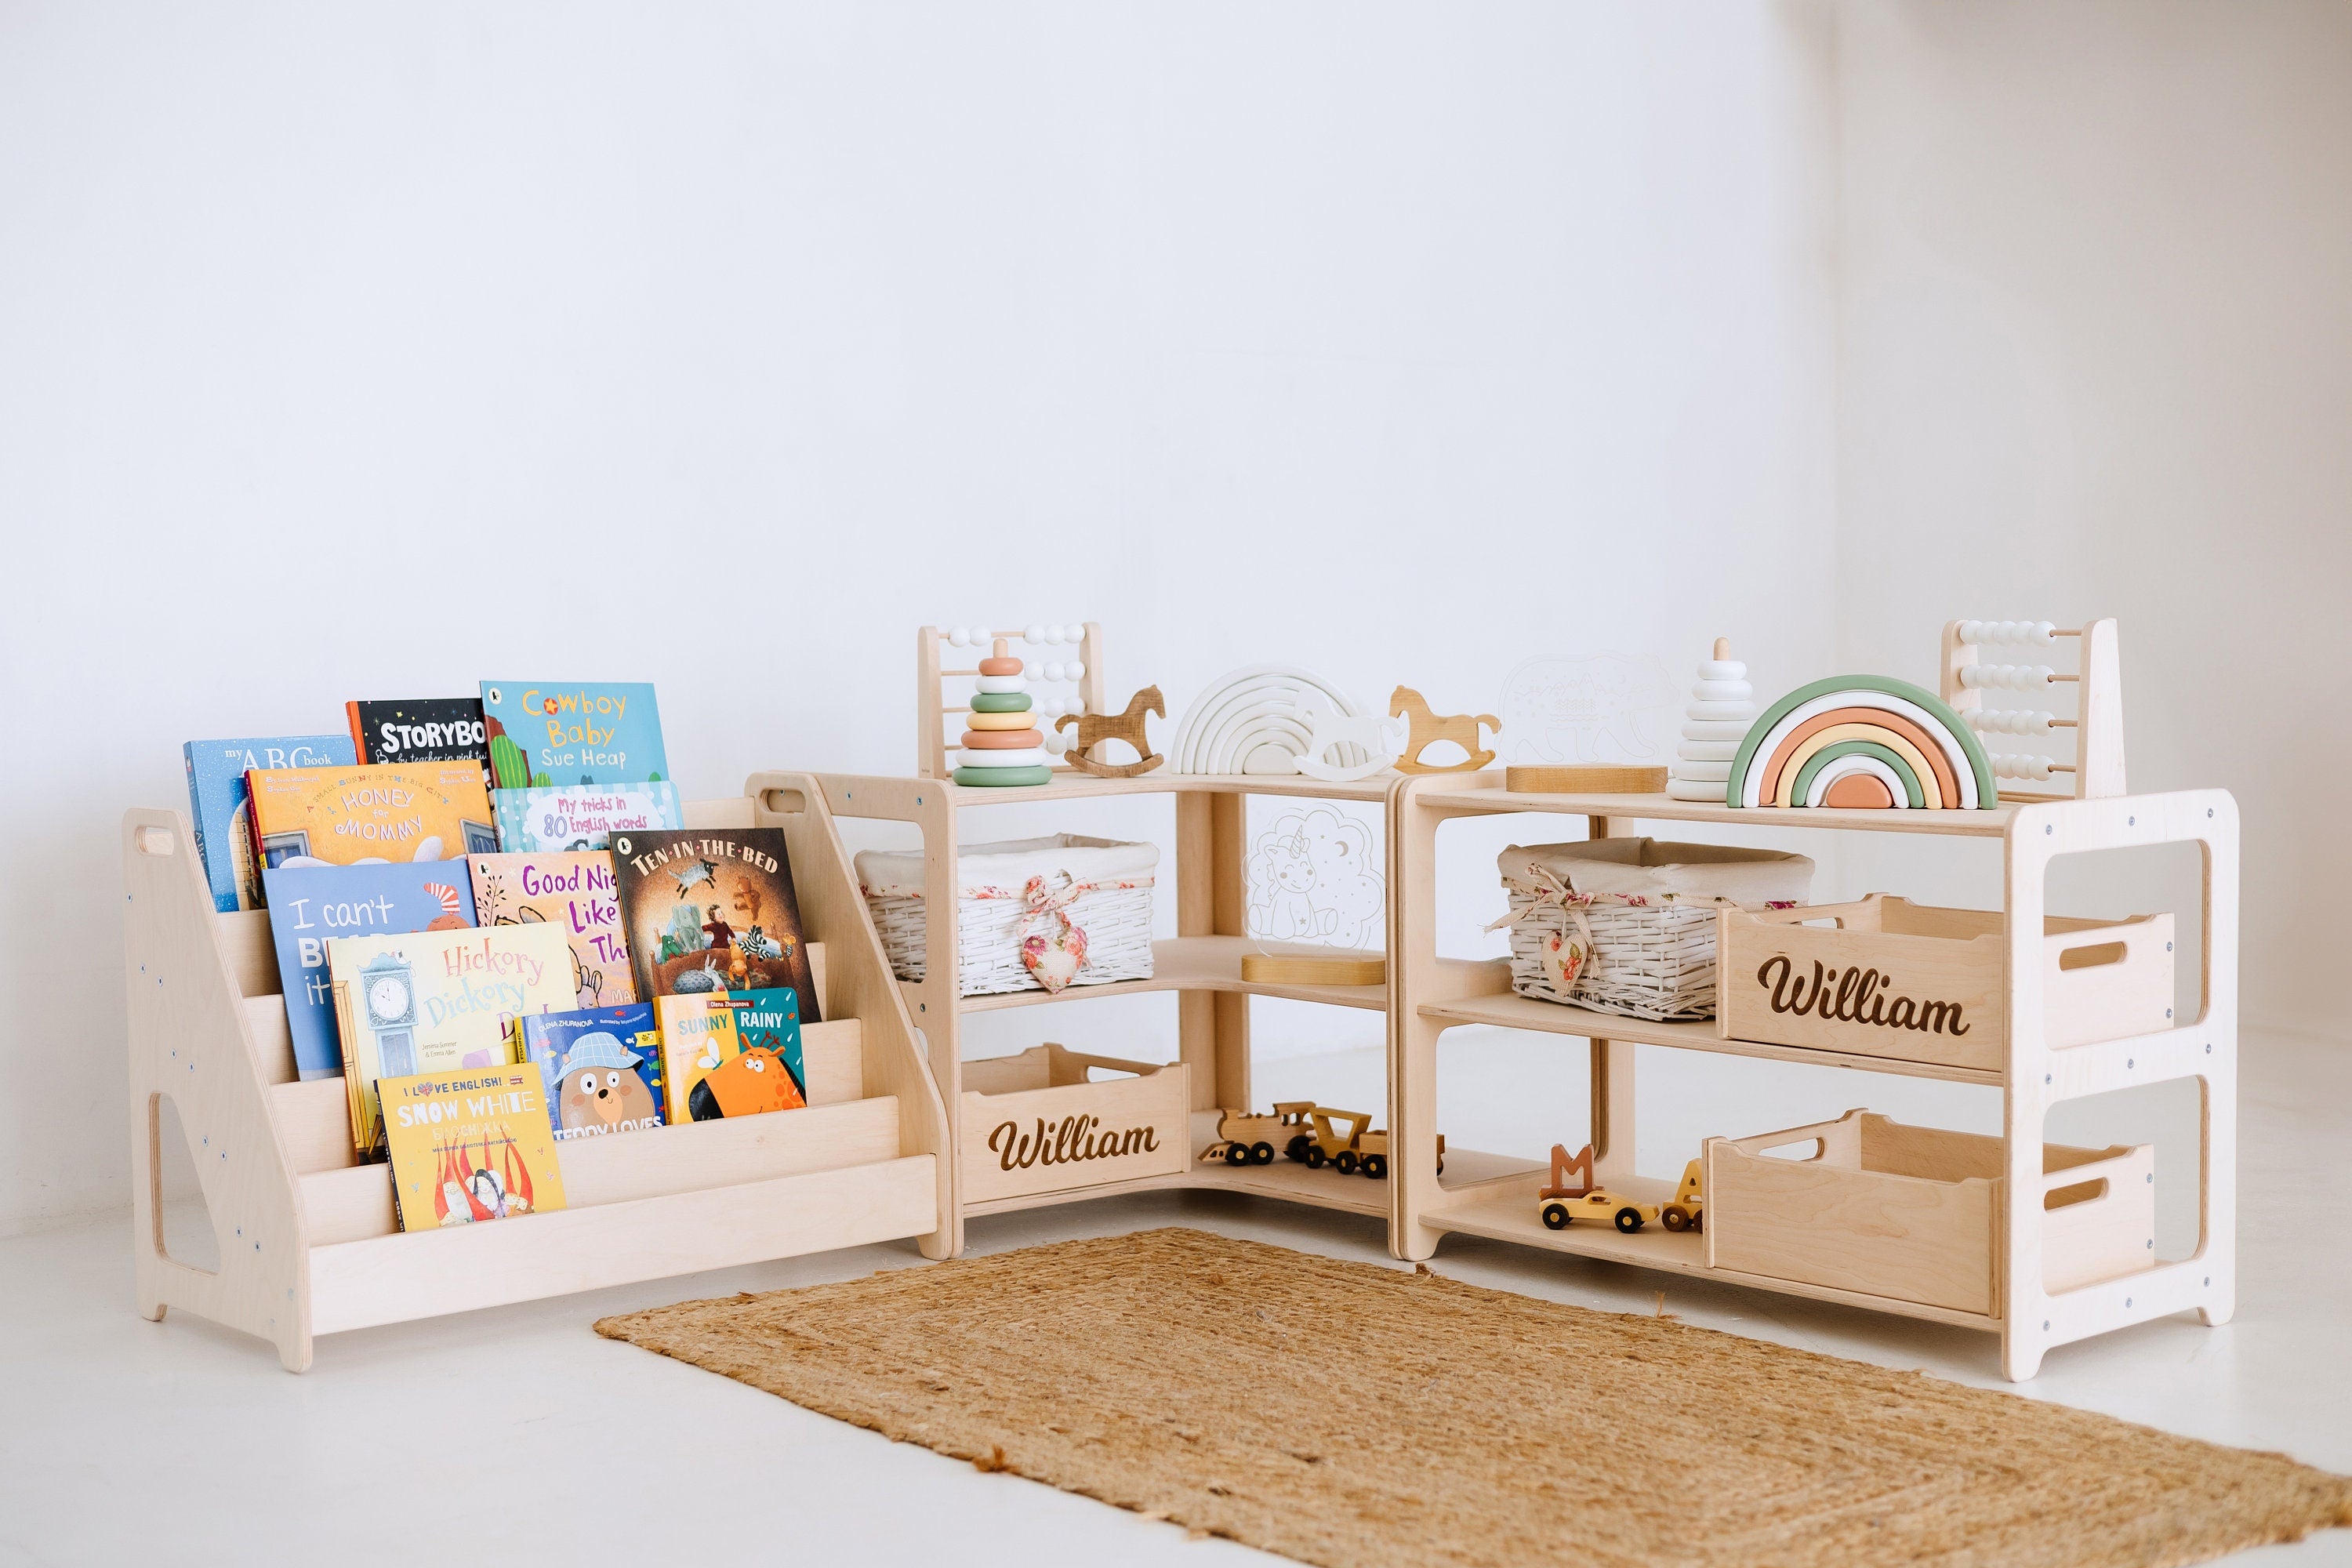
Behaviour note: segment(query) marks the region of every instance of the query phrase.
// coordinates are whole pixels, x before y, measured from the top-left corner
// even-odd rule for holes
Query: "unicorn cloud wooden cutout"
[[[1397,726],[1396,719],[1378,713],[1345,717],[1334,711],[1310,692],[1302,702],[1292,709],[1309,733],[1305,749],[1295,760],[1298,773],[1328,783],[1350,782],[1366,778],[1389,767],[1397,747],[1387,737]],[[1370,760],[1357,765],[1340,765],[1325,760],[1330,749],[1344,746],[1358,746]]]

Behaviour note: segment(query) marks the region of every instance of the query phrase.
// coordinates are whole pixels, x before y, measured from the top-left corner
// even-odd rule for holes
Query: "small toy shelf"
[[[298,1080],[266,912],[215,913],[184,813],[134,809],[123,822],[138,1292],[142,1314],[158,1321],[175,1306],[273,1342],[289,1371],[307,1368],[317,1335],[882,1240],[914,1237],[928,1256],[945,1257],[951,1235],[952,1147],[949,1121],[820,792],[803,773],[754,774],[742,797],[688,804],[688,826],[779,826],[785,833],[825,1021],[804,1031],[808,1109],[559,1144],[568,1207],[498,1223],[403,1233],[395,1226],[389,1166],[355,1163],[342,1079]],[[217,1269],[195,1269],[166,1255],[161,1220],[160,1143],[166,1097],[179,1114],[221,1251]]]
[[[1428,1258],[1448,1232],[1475,1235],[1996,1332],[2006,1376],[2030,1379],[2051,1347],[2192,1309],[2210,1325],[2227,1321],[2234,1308],[2238,824],[2235,802],[2222,790],[2005,803],[1990,810],[1738,809],[1661,795],[1517,795],[1489,773],[1406,779],[1391,799],[1391,1108],[1396,1193],[1391,1243],[1401,1258]],[[1919,833],[2001,839],[2005,863],[1997,1005],[2005,1065],[1993,1069],[1722,1037],[1716,1022],[1658,1023],[1512,994],[1507,963],[1437,958],[1435,916],[1440,826],[1461,816],[1523,813],[1583,816],[1594,838],[1629,834],[1643,818],[1744,827]],[[1465,1155],[1447,1150],[1445,1174],[1436,1171],[1438,1042],[1447,1029],[1472,1023],[1585,1037],[1591,1042],[1593,1184],[1637,1203],[1664,1203],[1675,1186],[1634,1172],[1634,1044],[1989,1085],[2003,1090],[2005,1131],[1993,1148],[1990,1234],[1965,1242],[1989,1286],[1990,1310],[1977,1311],[1922,1300],[1709,1267],[1708,1236],[1648,1226],[1630,1235],[1587,1223],[1550,1231],[1538,1215],[1541,1173],[1476,1180]],[[2078,922],[2044,921],[2049,863],[2065,854],[2195,842],[2204,861],[2200,910],[2202,1011],[2195,1019],[2150,1030],[2136,1027],[2142,1016],[2170,1016],[2169,989],[2150,1016],[2142,1002],[2109,1016],[2131,1032],[2076,1046],[2053,1043],[2084,1021],[2063,991],[2055,949],[2103,939]],[[2157,1261],[2151,1226],[2118,1250],[2113,1235],[2088,1231],[2079,1213],[2090,1152],[2043,1149],[2050,1109],[2066,1100],[2179,1078],[2198,1079],[2204,1100],[2198,1160],[2200,1237],[2189,1258]],[[2097,1181],[2154,1184],[2145,1149],[2104,1151]],[[2169,931],[2168,925],[2115,925],[2112,932]],[[1897,1235],[1911,1222],[1898,1212],[1884,1222]],[[1958,1137],[1922,1130],[1919,1142]]]
[[[1184,1167],[1003,1195],[975,1196],[993,1177],[983,1128],[963,1122],[959,1163],[959,1214],[967,1216],[1173,1187],[1221,1189],[1376,1216],[1390,1215],[1391,1177],[1345,1175],[1278,1158],[1270,1165],[1231,1166],[1197,1158],[1216,1138],[1219,1108],[1252,1108],[1248,996],[1270,996],[1384,1013],[1391,1007],[1392,987],[1244,981],[1240,961],[1257,947],[1244,933],[1245,801],[1252,795],[1387,803],[1400,783],[1395,773],[1340,784],[1282,775],[1187,774],[1161,770],[1121,779],[1063,773],[1047,784],[1014,788],[967,787],[937,779],[862,775],[818,775],[834,815],[911,822],[921,829],[925,869],[926,979],[901,983],[915,1018],[929,1043],[931,1070],[951,1104],[995,1063],[962,1061],[960,1020],[965,1015],[1146,992],[1174,992],[1179,997],[1180,1064],[1185,1068],[1185,1105],[1155,1124],[1186,1145]],[[1179,937],[1153,942],[1154,975],[1148,980],[973,996],[957,994],[955,892],[961,807],[1139,795],[1174,796],[1177,846],[1173,862]],[[1098,1115],[1097,1103],[1127,1079],[1052,1085],[1028,1118]],[[1448,1150],[1448,1178],[1486,1181],[1533,1169],[1523,1158]]]

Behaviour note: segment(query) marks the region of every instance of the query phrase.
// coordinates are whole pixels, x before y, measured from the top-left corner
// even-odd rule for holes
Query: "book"
[[[559,784],[602,784],[661,781],[668,776],[654,688],[648,683],[581,683],[484,680],[479,688],[495,788],[544,787]]]
[[[482,1222],[564,1208],[562,1175],[548,1118],[545,1091],[538,1068],[527,1062],[448,1073],[406,1075],[382,1079],[396,1215],[402,1231]]]
[[[612,837],[618,900],[635,969],[639,1001],[674,994],[790,987],[797,992],[799,1017],[811,1024],[821,1020],[801,925],[784,835],[779,827],[623,832]]]
[[[349,700],[344,707],[358,763],[374,764],[447,761],[476,761],[488,773],[488,736],[479,698],[470,697],[389,700]]]
[[[301,1080],[335,1078],[343,1068],[325,943],[337,937],[465,929],[475,924],[475,901],[460,866],[442,862],[265,868],[262,874],[292,1048]]]
[[[250,771],[248,809],[254,849],[263,866],[447,860],[499,848],[487,793],[478,765],[461,761],[409,764]]]
[[[558,1141],[657,1128],[664,1124],[664,1060],[653,1007],[643,1003],[529,1016],[518,1021],[520,1057],[539,1066],[547,1090],[548,1112],[553,1137]]]
[[[807,1105],[797,993],[788,988],[663,995],[656,1003],[671,1122],[702,1121],[801,1108]]]
[[[560,929],[543,923],[457,931],[329,939],[328,956],[355,1151],[370,1158],[382,1148],[383,1125],[376,1080],[510,1065],[514,1022],[530,1014],[571,1010],[571,952]]]
[[[491,798],[501,846],[509,850],[605,849],[612,832],[624,829],[677,828],[685,826],[675,785],[665,780],[647,783],[602,785],[558,785],[491,791]]]
[[[222,912],[261,907],[262,896],[247,812],[249,770],[352,766],[356,757],[348,735],[320,734],[236,740],[193,741],[184,744],[194,836],[216,910]]]
[[[572,951],[574,1006],[584,1008],[616,1005],[638,1000],[615,896],[612,858],[601,851],[476,855],[467,858],[478,922],[488,927],[546,922],[562,929]]]

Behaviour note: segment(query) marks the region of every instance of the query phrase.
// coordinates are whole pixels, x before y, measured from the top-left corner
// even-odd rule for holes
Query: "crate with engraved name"
[[[1895,896],[1876,894],[1852,903],[1777,910],[1724,910],[1718,914],[1720,1037],[1999,1072],[2004,1062],[2004,941],[2000,913],[1916,905]],[[2116,921],[2048,917],[2040,946],[2046,1042],[2055,1048],[2169,1028],[2174,1006],[2174,917],[2164,913]]]

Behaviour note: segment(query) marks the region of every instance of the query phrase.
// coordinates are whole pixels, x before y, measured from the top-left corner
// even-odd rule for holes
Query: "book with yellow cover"
[[[273,868],[287,865],[445,860],[499,849],[495,818],[478,763],[466,760],[366,766],[250,770],[247,774],[251,840],[261,866]]]
[[[527,1015],[572,1009],[572,953],[561,926],[534,924],[334,938],[328,941],[328,964],[338,1020],[354,1148],[364,1158],[381,1150],[383,1131],[377,1079],[503,1067],[515,1061],[511,1040],[517,1021]]]
[[[399,1226],[405,1231],[481,1222],[565,1207],[563,1186],[539,1067],[529,1061],[478,1069],[386,1078],[380,1081]]]
[[[668,1119],[672,1125],[800,1108],[807,1104],[797,994],[789,987],[664,995],[655,1001],[663,1050]]]

